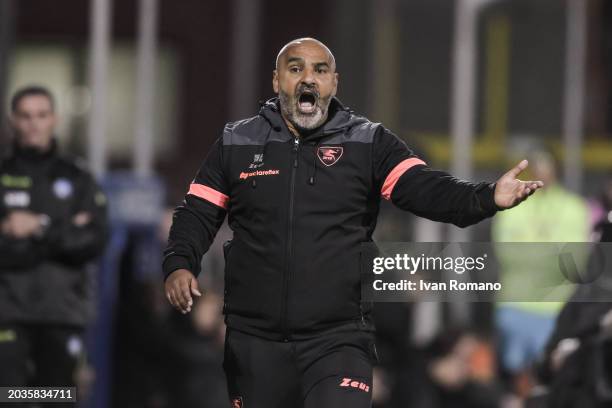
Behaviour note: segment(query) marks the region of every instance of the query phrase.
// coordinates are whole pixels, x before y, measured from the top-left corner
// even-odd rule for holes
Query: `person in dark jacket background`
[[[538,181],[522,182],[515,177],[528,165],[524,160],[495,183],[470,183],[430,168],[409,149],[403,141],[381,125],[354,114],[335,98],[338,82],[335,59],[327,47],[315,39],[305,38],[289,42],[279,53],[273,77],[273,87],[278,96],[264,104],[257,116],[229,124],[212,148],[191,185],[183,204],[176,211],[164,260],[167,300],[183,313],[189,312],[193,304],[192,295],[201,296],[196,279],[203,253],[207,251],[226,215],[235,236],[226,244],[225,297],[224,311],[227,327],[224,368],[228,382],[229,397],[233,407],[369,407],[371,403],[372,367],[376,359],[370,305],[361,301],[360,244],[372,240],[381,197],[416,215],[465,227],[520,203],[543,184]]]
[[[106,199],[93,178],[78,160],[59,154],[54,131],[57,120],[53,97],[46,88],[33,86],[16,91],[11,102],[11,122],[15,135],[12,153],[0,161],[0,386],[74,386],[75,368],[84,356],[82,335],[85,327],[92,316],[92,269],[86,267],[88,262],[102,253],[106,238]]]
[[[584,285],[578,285],[574,294],[562,308],[556,320],[554,328],[537,369],[540,382],[548,387],[548,394],[534,399],[533,406],[551,408],[577,408],[581,407],[604,408],[612,407],[612,323],[612,291],[610,283],[610,270],[609,266],[612,262],[610,247],[612,240],[612,177],[608,177],[604,185],[601,200],[603,216],[595,226],[595,231],[601,243],[607,243],[593,247],[584,276],[588,277]]]

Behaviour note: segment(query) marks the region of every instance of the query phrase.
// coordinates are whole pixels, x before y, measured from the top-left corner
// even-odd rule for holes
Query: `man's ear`
[[[339,75],[338,73],[334,73],[334,86],[332,94],[332,96],[336,96],[339,79]]]
[[[279,87],[278,74],[277,70],[273,70],[273,81],[272,81],[274,93],[277,94],[279,93]]]

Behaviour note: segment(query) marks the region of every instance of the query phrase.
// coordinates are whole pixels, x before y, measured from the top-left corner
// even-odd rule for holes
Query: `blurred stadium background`
[[[227,407],[222,369],[223,325],[219,310],[223,266],[221,244],[231,234],[225,227],[207,257],[202,279],[210,294],[188,317],[181,316],[166,305],[161,286],[160,254],[169,222],[169,209],[179,203],[210,145],[219,136],[224,123],[255,114],[260,101],[272,97],[271,74],[277,50],[294,37],[313,36],[327,44],[335,54],[340,74],[339,97],[346,105],[393,130],[431,164],[465,178],[495,180],[501,172],[534,151],[550,151],[558,161],[563,185],[596,204],[612,169],[612,4],[606,0],[315,0],[299,3],[276,0],[205,1],[201,0],[0,0],[0,93],[6,113],[11,93],[26,84],[46,85],[56,95],[61,122],[57,135],[62,149],[85,157],[110,196],[113,235],[99,270],[98,313],[90,331],[88,360],[77,374],[84,407]],[[493,305],[484,305],[386,304],[378,308],[381,364],[374,387],[376,407],[464,407],[521,406],[497,362]],[[384,205],[376,237],[385,241],[490,241],[490,221],[463,231],[423,221]],[[0,116],[2,146],[8,146],[12,135],[6,115]],[[457,373],[457,381],[438,371]]]

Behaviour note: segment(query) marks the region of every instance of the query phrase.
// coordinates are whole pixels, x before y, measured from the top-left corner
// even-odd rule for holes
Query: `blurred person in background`
[[[612,253],[609,245],[612,241],[612,177],[608,176],[604,183],[601,196],[602,215],[596,224],[595,232],[600,242],[609,244],[598,246],[592,246],[593,250],[586,266],[586,273],[581,275],[587,278],[584,285],[578,285],[575,293],[560,311],[552,334],[547,343],[546,348],[538,367],[539,380],[546,386],[548,392],[534,398],[533,408],[579,408],[583,407],[600,408],[612,408],[612,307],[612,272],[610,268],[612,261]]]
[[[169,313],[166,320],[165,332],[167,349],[166,368],[169,406],[178,406],[186,408],[213,407],[227,406],[227,395],[225,379],[222,367],[226,327],[222,316],[223,302],[223,279],[224,245],[220,242],[208,251],[202,265],[208,273],[200,277],[203,285],[207,288],[206,297],[194,305],[193,313],[186,315],[175,313]],[[173,211],[170,211],[164,240],[166,244],[171,225]],[[217,238],[222,238],[230,233],[226,227],[218,231]],[[161,291],[165,307],[171,308]],[[156,287],[160,287],[158,279]]]
[[[166,339],[166,357],[165,362],[166,374],[165,383],[168,389],[168,407],[196,408],[203,407],[223,407],[228,405],[227,392],[222,368],[225,327],[221,313],[223,306],[222,296],[209,290],[205,298],[194,305],[193,313],[186,316],[176,313],[170,315],[165,328],[167,332]]]
[[[10,117],[15,136],[11,154],[0,161],[0,386],[75,386],[75,369],[84,362],[83,333],[93,313],[92,270],[85,266],[102,253],[106,238],[106,199],[91,175],[79,160],[60,154],[54,132],[57,121],[54,98],[46,88],[32,86],[16,91],[11,100]]]
[[[602,204],[604,211],[605,216],[602,217],[595,227],[598,234],[599,241],[604,242],[612,242],[612,175],[608,175],[606,182],[605,180],[604,186],[601,197]]]
[[[601,193],[597,200],[593,200],[590,202],[591,210],[591,217],[593,228],[593,241],[612,242],[612,238],[610,229],[610,225],[612,225],[612,175],[608,175],[604,181]]]
[[[440,334],[429,347],[430,362],[428,366],[428,376],[434,388],[432,407],[441,408],[495,408],[500,407],[503,393],[497,379],[493,347],[489,341],[468,331],[449,329]]]
[[[589,220],[587,206],[583,198],[565,189],[557,180],[555,159],[547,152],[534,153],[532,170],[535,178],[544,182],[545,187],[541,192],[523,205],[511,211],[500,213],[492,222],[492,240],[499,243],[512,242],[589,242]],[[496,323],[499,335],[501,368],[510,376],[512,390],[523,399],[528,394],[533,384],[532,365],[540,356],[553,329],[556,317],[564,302],[532,301],[534,302],[506,302],[497,304]],[[508,253],[500,246],[498,252],[501,274],[501,281],[505,291],[512,293],[518,293],[529,299],[530,283],[535,280],[541,282],[559,282],[559,268],[541,267],[532,261],[526,269],[523,260]],[[567,286],[558,285],[555,297],[568,299],[571,294]],[[537,300],[537,294],[531,297]],[[559,292],[565,290],[565,295]]]
[[[166,331],[165,323],[171,310],[164,301],[163,292],[159,284],[161,269],[159,265],[163,243],[166,239],[169,226],[167,213],[159,211],[160,224],[131,226],[126,235],[125,245],[121,253],[118,271],[119,281],[113,335],[113,367],[112,406],[117,408],[128,407],[155,408],[165,407],[167,388],[164,376],[166,368]]]
[[[335,59],[327,47],[315,39],[306,38],[292,41],[280,50],[273,76],[273,90],[280,96],[265,103],[256,117],[228,124],[201,166],[182,205],[176,211],[164,261],[166,296],[181,313],[191,312],[194,296],[202,296],[196,279],[202,256],[209,248],[227,213],[235,237],[226,247],[226,278],[224,311],[228,328],[225,343],[225,368],[232,407],[367,407],[371,405],[372,368],[376,359],[370,305],[360,302],[359,243],[372,241],[381,196],[405,210],[433,220],[468,226],[518,204],[543,185],[535,181],[523,182],[516,178],[528,165],[524,160],[494,183],[469,183],[428,167],[398,137],[380,125],[352,113],[335,98],[338,82]]]
[[[205,299],[195,305],[193,313],[186,315],[175,313],[166,300],[159,282],[162,276],[160,257],[166,243],[172,220],[173,209],[167,209],[161,214],[159,226],[154,230],[148,227],[133,228],[121,258],[119,293],[114,334],[114,344],[113,407],[172,408],[222,407],[228,404],[222,367],[224,328],[221,312],[223,303],[220,295],[209,290],[219,284],[207,282],[208,293]]]

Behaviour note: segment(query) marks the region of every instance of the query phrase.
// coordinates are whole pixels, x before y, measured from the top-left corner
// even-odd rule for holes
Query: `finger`
[[[176,290],[173,290],[172,294],[174,301],[174,305],[177,311],[181,312],[181,313],[186,315],[187,311],[185,307],[183,307],[183,302],[181,298],[181,292]]]
[[[176,309],[180,311],[180,306],[175,293],[174,290],[171,290],[169,295],[170,297],[170,302],[172,306]]]
[[[529,187],[530,186],[525,186],[524,190],[522,195],[521,202],[526,200],[530,195],[534,193],[535,190]]]
[[[181,280],[180,285],[180,296],[182,300],[182,304],[183,308],[187,311],[190,311],[191,307],[193,303],[190,291],[189,285],[189,281],[183,280]]]
[[[508,175],[512,177],[513,178],[517,178],[520,173],[528,166],[528,161],[525,159],[520,162],[513,168],[506,173],[506,175]]]
[[[544,184],[542,181],[523,181],[523,183],[530,187],[533,190],[541,188],[545,185]]]
[[[172,292],[176,302],[178,308],[182,311],[184,303],[186,307],[186,302],[183,298],[180,279],[178,279],[173,282],[172,288]]]
[[[521,190],[520,189],[521,195],[526,197],[531,195],[537,190],[543,187],[543,183],[542,182],[534,181],[527,181],[522,183]]]
[[[177,295],[175,290],[172,290],[172,292],[170,292],[170,296],[172,299],[172,307],[173,305],[175,309],[180,310],[181,310],[181,303]]]
[[[197,279],[193,278],[192,278],[190,282],[191,292],[194,295],[199,297],[203,295],[202,294],[199,289],[199,285]]]
[[[166,297],[168,300],[171,306],[175,309],[180,310],[178,304],[174,295],[173,291],[170,291],[166,293]]]

